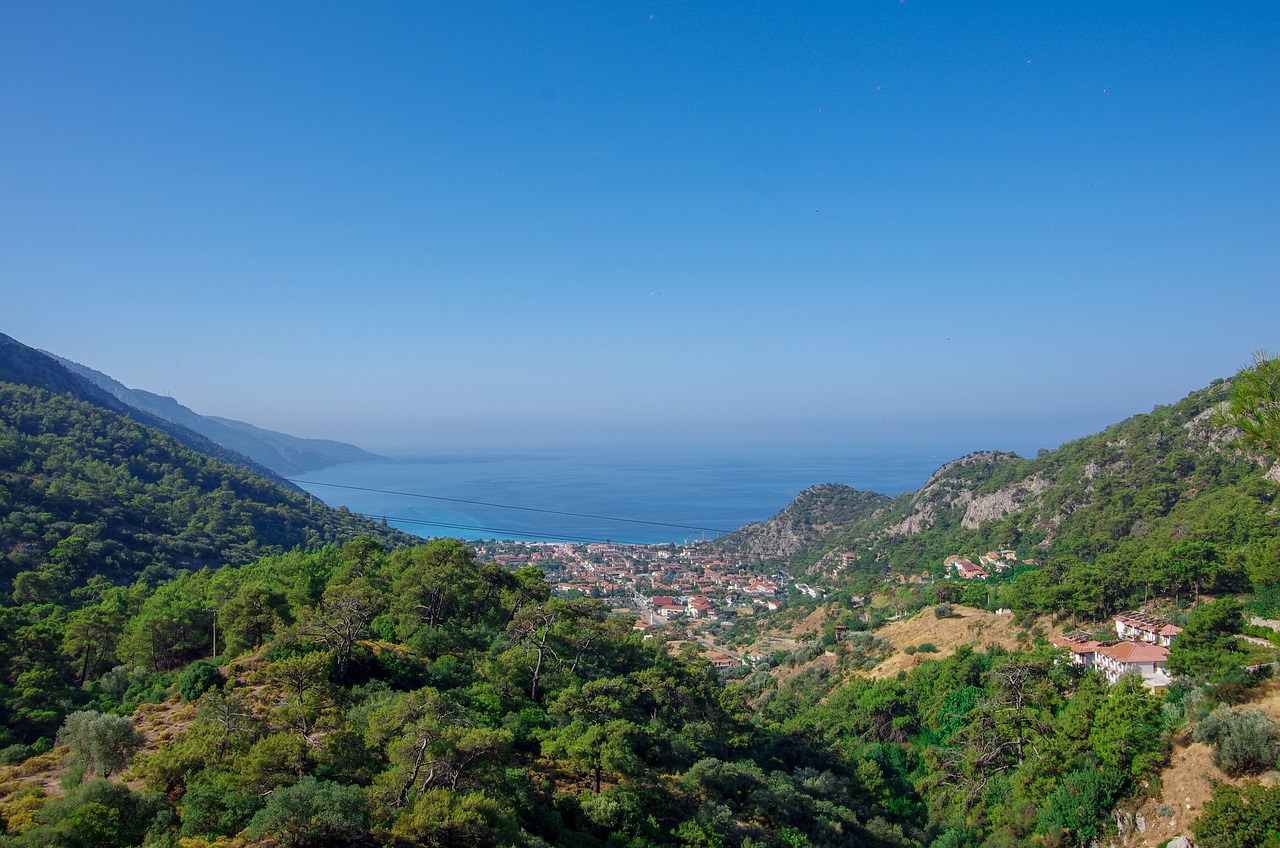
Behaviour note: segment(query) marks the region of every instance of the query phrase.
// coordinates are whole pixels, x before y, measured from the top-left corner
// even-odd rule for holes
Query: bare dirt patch
[[[795,639],[802,640],[815,638],[823,633],[831,607],[824,605],[816,608],[805,618],[795,624],[791,630],[791,636]]]
[[[906,619],[889,623],[875,631],[875,636],[894,645],[894,653],[872,670],[860,673],[875,678],[894,676],[900,671],[908,672],[917,665],[930,659],[951,655],[960,645],[973,645],[979,649],[995,644],[1011,651],[1026,650],[1031,644],[1031,636],[1008,614],[1000,615],[971,607],[957,605],[951,618],[938,619],[931,606]],[[1054,625],[1045,617],[1035,623],[1046,638],[1059,635],[1063,628]],[[935,645],[937,652],[905,654],[906,647],[918,647],[923,643]]]
[[[1280,681],[1272,679],[1263,683],[1257,690],[1257,697],[1249,702],[1249,706],[1256,707],[1266,714],[1272,720],[1280,721]]]
[[[46,794],[61,794],[60,781],[67,768],[66,760],[67,748],[57,747],[47,753],[30,758],[23,762],[0,767],[0,805],[7,805],[13,802],[19,793],[31,787],[36,787]]]
[[[1135,822],[1140,818],[1146,832],[1134,827],[1123,842],[1126,848],[1153,848],[1178,835],[1190,835],[1192,825],[1211,796],[1213,784],[1228,783],[1238,786],[1254,782],[1275,786],[1277,773],[1271,772],[1259,778],[1230,778],[1212,763],[1212,746],[1191,741],[1188,734],[1176,740],[1169,764],[1161,773],[1161,790],[1158,797],[1147,799],[1136,809]],[[1247,705],[1258,708],[1273,719],[1280,719],[1280,682],[1272,680],[1261,685]]]
[[[20,763],[0,767],[0,805],[11,805],[21,791],[37,786],[46,796],[57,797],[64,794],[61,782],[68,769],[68,748],[57,747],[50,751]],[[138,756],[153,752],[167,744],[192,721],[195,715],[195,704],[183,703],[175,696],[163,704],[141,704],[132,717],[135,727],[142,735],[144,741],[138,752]],[[125,784],[132,789],[140,788],[142,782],[128,779]]]
[[[747,653],[751,656],[767,656],[776,651],[794,651],[804,643],[796,639],[773,635],[766,635],[761,637],[749,646]]]

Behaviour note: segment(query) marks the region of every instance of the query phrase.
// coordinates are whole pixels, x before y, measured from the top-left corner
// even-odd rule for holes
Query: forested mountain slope
[[[14,589],[33,600],[54,600],[97,573],[114,582],[133,580],[139,573],[249,562],[268,549],[309,548],[366,534],[407,541],[408,537],[342,510],[333,510],[309,495],[191,450],[171,437],[122,414],[67,395],[11,383],[0,383],[0,593]]]
[[[1271,460],[1242,451],[1212,414],[1227,396],[1230,383],[1221,380],[1173,405],[1161,407],[1029,459],[1010,453],[976,453],[942,466],[918,491],[880,502],[842,487],[819,487],[828,496],[816,502],[810,491],[765,525],[750,525],[720,543],[801,570],[835,573],[844,553],[851,554],[854,575],[881,576],[886,572],[938,571],[946,555],[1009,548],[1043,559],[1122,557],[1131,563],[1153,550],[1192,541],[1214,546],[1214,556],[1233,560],[1241,571],[1278,534],[1274,505],[1277,471]],[[877,508],[852,515],[840,515],[841,503],[860,496]],[[807,517],[798,525],[794,516],[798,509]]]
[[[93,382],[72,372],[53,356],[25,345],[0,332],[0,381],[40,388],[56,394],[65,394],[133,419],[139,423],[168,434],[193,451],[245,469],[293,488],[297,488],[269,468],[230,448],[216,442],[184,425],[125,403]]]
[[[389,552],[370,539],[343,546],[274,556],[242,567],[186,574],[160,586],[98,587],[71,605],[0,605],[0,698],[0,762],[15,762],[47,750],[57,727],[69,749],[52,751],[44,761],[78,768],[59,791],[20,785],[0,764],[0,812],[13,836],[0,835],[0,846],[129,845],[310,845],[479,846],[813,846],[880,848],[922,846],[929,837],[926,809],[883,744],[850,751],[753,721],[744,688],[726,685],[696,652],[673,653],[591,599],[554,599],[539,570],[478,566],[470,549],[451,539]],[[150,727],[159,712],[185,715],[144,746],[123,715]],[[221,669],[210,663],[213,625],[219,629]],[[131,762],[130,785],[107,779]],[[198,706],[181,711],[170,693]]]
[[[1168,666],[1183,677],[1163,695],[1149,691],[1136,674],[1108,682],[1047,644],[1035,615],[1009,617],[1013,648],[974,637],[942,654],[934,644],[912,646],[912,664],[874,680],[865,675],[885,653],[874,611],[832,601],[813,641],[719,674],[695,648],[647,638],[595,600],[555,597],[539,569],[479,565],[471,548],[452,539],[393,549],[373,537],[250,558],[286,529],[294,494],[217,464],[188,454],[172,440],[97,406],[23,386],[4,385],[0,445],[5,520],[28,537],[5,554],[25,569],[0,600],[0,838],[6,846],[305,846],[309,845],[783,848],[1084,846],[1111,838],[1112,810],[1152,792],[1175,738],[1190,733],[1211,742],[1229,774],[1253,775],[1276,764],[1280,726],[1243,706],[1260,683],[1237,640],[1243,606],[1232,597],[1190,611]],[[806,491],[778,526],[777,545],[814,538],[807,555],[820,568],[847,551],[854,572],[918,554],[909,545],[987,544],[1012,528],[1047,560],[993,589],[1018,594],[1014,609],[1097,610],[1139,587],[1120,565],[1140,562],[1153,590],[1187,607],[1187,580],[1243,580],[1274,587],[1275,490],[1259,463],[1213,435],[1210,396],[1135,419],[1032,461],[1006,455],[972,455],[942,468],[922,491],[896,500],[826,485]],[[240,564],[114,584],[81,570],[137,551],[112,535],[119,526],[171,557],[212,526]],[[1217,790],[1194,826],[1204,848],[1262,848],[1280,789]],[[962,580],[894,590],[937,619],[955,615],[946,598]],[[1143,488],[1162,480],[1173,490],[1154,497]],[[1218,829],[1249,838],[1212,841]]]
[[[281,475],[294,475],[344,462],[378,459],[376,455],[340,441],[302,438],[257,427],[248,423],[220,417],[200,415],[169,397],[131,388],[98,371],[54,355],[57,361],[74,373],[84,378],[131,407],[193,430],[216,443],[245,456]]]
[[[877,520],[895,501],[880,493],[859,491],[839,484],[822,484],[806,490],[798,496],[780,513],[767,522],[750,524],[716,543],[725,549],[746,556],[761,559],[787,558],[804,555],[820,540],[848,526],[857,526]]]

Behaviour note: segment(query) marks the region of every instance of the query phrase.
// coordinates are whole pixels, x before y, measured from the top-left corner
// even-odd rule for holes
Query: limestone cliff
[[[1223,380],[1172,405],[1162,406],[1028,459],[1008,452],[980,451],[942,465],[919,490],[891,498],[835,485],[817,486],[802,493],[793,503],[769,521],[748,526],[718,542],[725,549],[762,561],[778,561],[794,571],[883,575],[886,569],[913,573],[937,569],[946,555],[1002,548],[1091,556],[1154,536],[1181,538],[1197,499],[1267,498],[1273,481],[1280,481],[1280,464],[1240,450],[1232,431],[1220,425],[1215,414],[1230,386]]]

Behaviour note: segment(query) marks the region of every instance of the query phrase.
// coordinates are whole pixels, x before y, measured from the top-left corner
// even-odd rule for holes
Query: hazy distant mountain
[[[186,447],[204,455],[236,466],[297,489],[274,470],[236,450],[214,440],[179,421],[124,401],[92,380],[70,369],[65,360],[27,346],[0,332],[0,382],[8,382],[46,390],[61,395],[69,394],[75,398],[126,416],[144,425],[155,428],[175,438]]]
[[[200,415],[169,397],[142,390],[132,389],[100,372],[58,356],[50,354],[69,370],[91,382],[125,404],[188,428],[221,445],[245,456],[281,475],[293,475],[346,462],[381,458],[356,446],[336,441],[301,438],[256,427],[244,422],[218,417]]]
[[[0,599],[0,608],[12,597],[31,603],[65,602],[69,592],[98,574],[119,585],[134,583],[141,575],[150,581],[179,571],[252,562],[265,553],[343,544],[361,537],[373,537],[385,546],[410,543],[411,537],[344,509],[334,509],[283,480],[220,461],[189,448],[158,428],[142,425],[136,418],[64,392],[0,380]]]

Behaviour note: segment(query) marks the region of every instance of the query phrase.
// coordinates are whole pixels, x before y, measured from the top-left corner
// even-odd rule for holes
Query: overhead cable
[[[639,519],[604,516],[566,511],[496,503],[416,493],[297,479],[291,479],[294,483],[408,497],[479,506],[603,521],[645,525],[723,534],[728,534],[735,531],[729,530]]]

